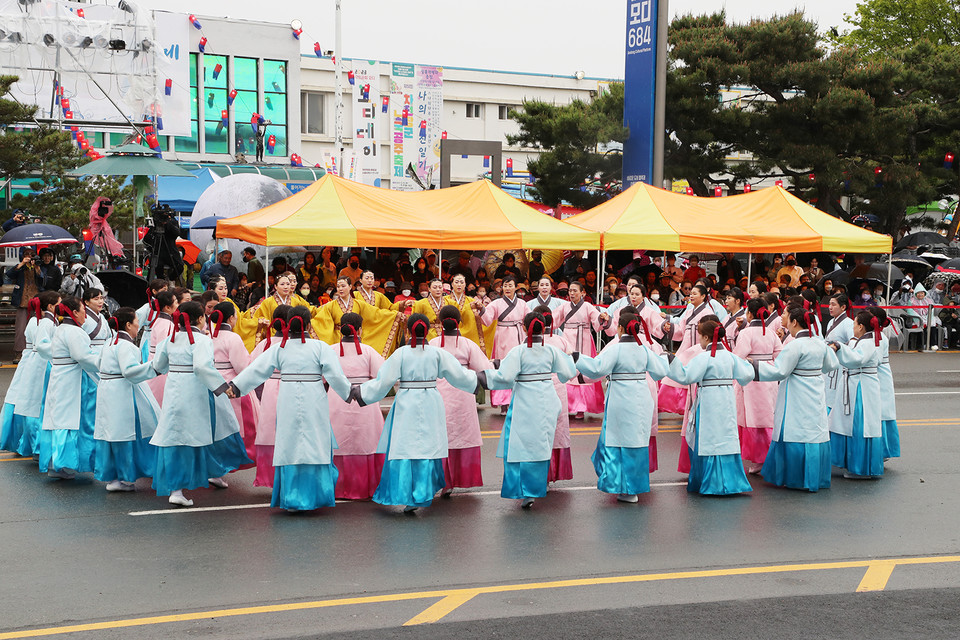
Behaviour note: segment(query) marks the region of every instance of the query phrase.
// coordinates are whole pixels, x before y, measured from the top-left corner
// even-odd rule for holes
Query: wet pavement
[[[252,487],[253,471],[231,474],[230,489],[190,491],[197,509],[174,509],[141,482],[135,494],[109,494],[94,480],[56,481],[40,476],[34,463],[0,453],[0,639],[46,635],[81,638],[175,637],[280,638],[349,633],[357,637],[487,637],[491,635],[573,637],[653,625],[663,637],[690,637],[698,626],[718,630],[708,612],[733,635],[771,635],[763,629],[793,629],[791,615],[825,613],[804,637],[841,637],[872,628],[878,637],[894,637],[910,616],[891,626],[879,612],[920,599],[930,611],[960,594],[960,410],[960,354],[893,354],[904,457],[889,462],[882,481],[854,481],[835,476],[832,489],[814,495],[775,488],[752,476],[753,492],[743,497],[709,498],[688,494],[676,466],[680,440],[677,417],[664,415],[659,441],[661,470],[651,476],[652,492],[630,506],[597,491],[589,458],[599,432],[600,416],[573,422],[574,480],[560,483],[529,512],[499,497],[501,464],[494,454],[502,417],[483,409],[485,487],[441,500],[412,516],[371,503],[346,503],[311,514],[292,515],[268,507],[270,490]],[[824,625],[834,611],[865,615],[860,627],[841,626],[833,636]],[[955,606],[930,619],[930,636],[953,619]],[[0,385],[7,385],[13,370],[1,369]]]

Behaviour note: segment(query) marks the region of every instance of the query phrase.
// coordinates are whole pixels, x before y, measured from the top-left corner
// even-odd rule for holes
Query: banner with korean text
[[[629,131],[629,136],[624,143],[622,172],[624,189],[638,182],[651,183],[653,176],[653,153],[657,43],[658,0],[627,0],[624,125]]]
[[[356,163],[353,175],[349,175],[349,171],[344,172],[344,177],[348,177],[367,185],[380,186],[379,129],[380,121],[380,91],[379,64],[375,61],[354,60],[351,81],[353,85],[353,144]]]

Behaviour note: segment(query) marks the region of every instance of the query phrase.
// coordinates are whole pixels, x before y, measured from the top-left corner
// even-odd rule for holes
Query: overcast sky
[[[571,75],[580,69],[590,76],[617,78],[623,77],[626,0],[406,0],[342,0],[343,14],[344,57],[439,65]],[[314,41],[320,41],[324,49],[333,49],[334,0],[137,0],[141,6],[189,13],[286,23],[297,17],[304,23],[303,51],[312,54]],[[670,15],[711,13],[725,7],[730,21],[741,22],[799,8],[823,30],[835,25],[844,28],[843,15],[854,12],[857,0],[670,0]]]

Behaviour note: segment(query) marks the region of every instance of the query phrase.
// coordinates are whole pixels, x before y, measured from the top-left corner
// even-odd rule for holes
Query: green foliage
[[[960,3],[956,0],[862,0],[853,15],[845,15],[845,20],[855,27],[845,34],[838,34],[830,39],[834,44],[857,47],[869,54],[883,54],[926,41],[939,46],[955,46],[960,44]]]
[[[626,137],[626,130],[623,126],[623,84],[612,84],[609,91],[602,93],[589,103],[579,100],[562,106],[535,100],[526,100],[520,110],[511,110],[510,117],[520,124],[520,132],[515,136],[508,136],[508,143],[540,150],[539,158],[528,163],[528,169],[536,179],[535,197],[552,207],[564,200],[577,207],[587,208],[605,200],[604,196],[579,190],[579,185],[597,180],[603,183],[620,179],[622,162],[619,153],[597,153],[599,143],[622,142]]]
[[[132,187],[122,187],[125,177],[94,177],[81,179],[65,176],[68,171],[89,161],[79,151],[68,133],[49,126],[40,125],[25,127],[20,131],[14,130],[14,125],[32,122],[36,108],[24,106],[11,99],[4,98],[18,78],[14,76],[0,76],[0,126],[3,130],[0,140],[0,176],[6,179],[34,178],[30,187],[35,193],[29,195],[17,194],[10,203],[11,208],[25,208],[31,216],[40,218],[43,222],[64,227],[78,238],[83,228],[88,227],[89,209],[99,195],[111,197],[115,203],[114,213],[109,220],[114,230],[131,229],[134,199]]]

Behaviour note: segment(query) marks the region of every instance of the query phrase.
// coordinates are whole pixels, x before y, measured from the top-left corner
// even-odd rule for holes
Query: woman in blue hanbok
[[[277,341],[231,381],[230,397],[238,398],[252,391],[271,377],[275,370],[280,372],[273,465],[275,472],[271,505],[291,511],[306,511],[335,505],[335,487],[339,473],[333,462],[333,450],[336,445],[329,415],[328,393],[325,384],[344,400],[350,397],[351,384],[343,373],[337,353],[323,341],[307,339],[310,329],[310,311],[305,306],[293,307],[289,320],[284,327],[282,341]]]
[[[829,317],[823,328],[822,336],[825,341],[846,344],[853,339],[853,321],[848,314],[849,299],[845,293],[838,293],[831,297],[828,306]],[[842,372],[838,369],[824,376],[827,410],[829,415],[838,404],[842,404],[842,387],[841,382]]]
[[[609,344],[595,357],[580,356],[576,364],[579,371],[586,377],[597,379],[608,376],[604,417],[600,435],[592,459],[598,478],[597,488],[606,493],[617,494],[620,501],[634,503],[638,501],[637,494],[649,492],[650,458],[648,448],[655,408],[646,377],[661,379],[668,373],[668,363],[641,342],[640,333],[649,341],[647,329],[635,315],[621,312],[618,331],[619,340]]]
[[[226,390],[227,384],[214,365],[213,346],[210,338],[202,333],[205,325],[203,309],[199,303],[187,302],[177,310],[174,334],[157,345],[155,357],[151,361],[158,374],[167,374],[165,393],[169,393],[169,402],[163,403],[157,428],[150,442],[157,448],[157,459],[152,486],[160,496],[169,495],[169,503],[183,506],[192,506],[193,501],[183,495],[183,490],[212,486],[226,488],[227,484],[223,478],[227,473],[252,462],[246,455],[236,416],[228,397],[213,392]]]
[[[553,384],[553,373],[563,383],[578,375],[573,358],[554,346],[543,344],[543,334],[546,324],[542,314],[528,312],[523,321],[528,341],[511,349],[503,359],[498,370],[480,372],[481,382],[491,389],[512,389],[511,399],[501,434],[497,455],[504,460],[504,467],[501,497],[521,500],[522,508],[531,508],[535,498],[546,496],[550,463],[553,451],[554,437],[561,404]]]
[[[83,323],[83,329],[88,335],[90,339],[90,348],[96,355],[97,362],[99,362],[101,350],[107,343],[113,341],[114,335],[107,318],[102,314],[105,303],[105,296],[102,290],[94,288],[84,289],[82,300],[85,306],[86,318]],[[98,381],[86,375],[82,380],[81,390],[83,410],[95,413],[97,404]],[[94,438],[92,431],[89,438],[82,441],[85,445],[89,445],[90,449],[81,452],[84,458],[89,457],[95,466]]]
[[[886,312],[882,307],[874,306],[865,309],[876,317],[881,328],[880,339],[881,360],[878,369],[878,375],[881,397],[881,418],[883,445],[883,456],[885,460],[889,458],[900,457],[901,453],[899,433],[896,416],[896,406],[894,381],[890,364],[889,339],[881,330],[891,324]]]
[[[775,485],[814,492],[830,486],[831,454],[829,426],[822,375],[838,368],[839,364],[833,351],[821,340],[812,335],[809,327],[816,322],[816,313],[799,306],[790,306],[785,313],[785,328],[793,338],[781,351],[774,362],[753,361],[757,381],[780,381],[774,415],[773,437],[761,471],[765,480]]]
[[[697,328],[700,346],[704,351],[692,358],[686,366],[676,357],[670,365],[669,377],[681,384],[698,384],[698,391],[691,410],[692,419],[687,424],[686,441],[690,451],[690,469],[687,491],[708,495],[728,495],[752,491],[744,472],[738,435],[736,403],[733,385],[734,380],[741,385],[747,385],[754,377],[753,367],[724,348],[722,341],[724,334],[722,326],[716,320],[701,321]]]
[[[50,477],[72,479],[76,472],[90,472],[94,471],[93,442],[95,405],[85,406],[88,398],[82,395],[83,379],[89,377],[96,381],[99,355],[91,349],[89,336],[82,327],[86,318],[86,310],[81,301],[73,297],[66,297],[58,308],[63,318],[47,348],[44,344],[40,350],[47,353],[52,363],[52,368],[45,401],[42,427],[40,435],[40,449],[39,464],[41,472],[49,471]]]
[[[845,469],[844,478],[866,478],[882,476],[884,471],[880,387],[878,370],[882,357],[880,346],[880,327],[877,317],[866,311],[861,311],[855,316],[853,328],[854,339],[849,344],[831,343],[843,368],[840,383],[839,403],[830,412],[830,435],[832,454],[832,465]]]
[[[109,321],[117,337],[101,349],[99,364],[100,373],[94,435],[95,445],[95,478],[106,483],[106,491],[133,491],[137,478],[153,476],[157,451],[149,442],[158,424],[160,408],[145,382],[157,375],[151,363],[141,361],[142,355],[135,342],[139,326],[135,310],[122,306]]]
[[[143,362],[150,360],[149,347],[150,343],[151,325],[156,315],[159,311],[159,307],[156,300],[156,295],[168,288],[169,284],[166,280],[156,279],[151,281],[147,289],[147,302],[136,310],[136,315],[138,324],[142,331],[142,335],[139,341]]]
[[[446,351],[426,344],[430,321],[424,315],[415,313],[408,320],[408,330],[411,337],[410,345],[399,348],[387,359],[375,378],[356,387],[350,396],[363,406],[382,400],[397,381],[399,389],[385,421],[377,452],[387,454],[380,481],[372,501],[386,505],[404,505],[407,513],[430,505],[435,494],[444,488],[443,459],[448,457],[448,442],[444,404],[436,387],[438,379],[442,378],[461,391],[475,392],[477,385],[477,373],[463,367],[455,357]]]
[[[36,351],[36,344],[50,339],[57,322],[53,313],[61,298],[55,290],[41,293],[29,301],[30,318],[25,329],[26,345],[5,396],[0,431],[0,449],[18,453],[25,457],[32,457],[37,451],[37,438],[42,419],[42,403],[49,375],[50,364]]]

